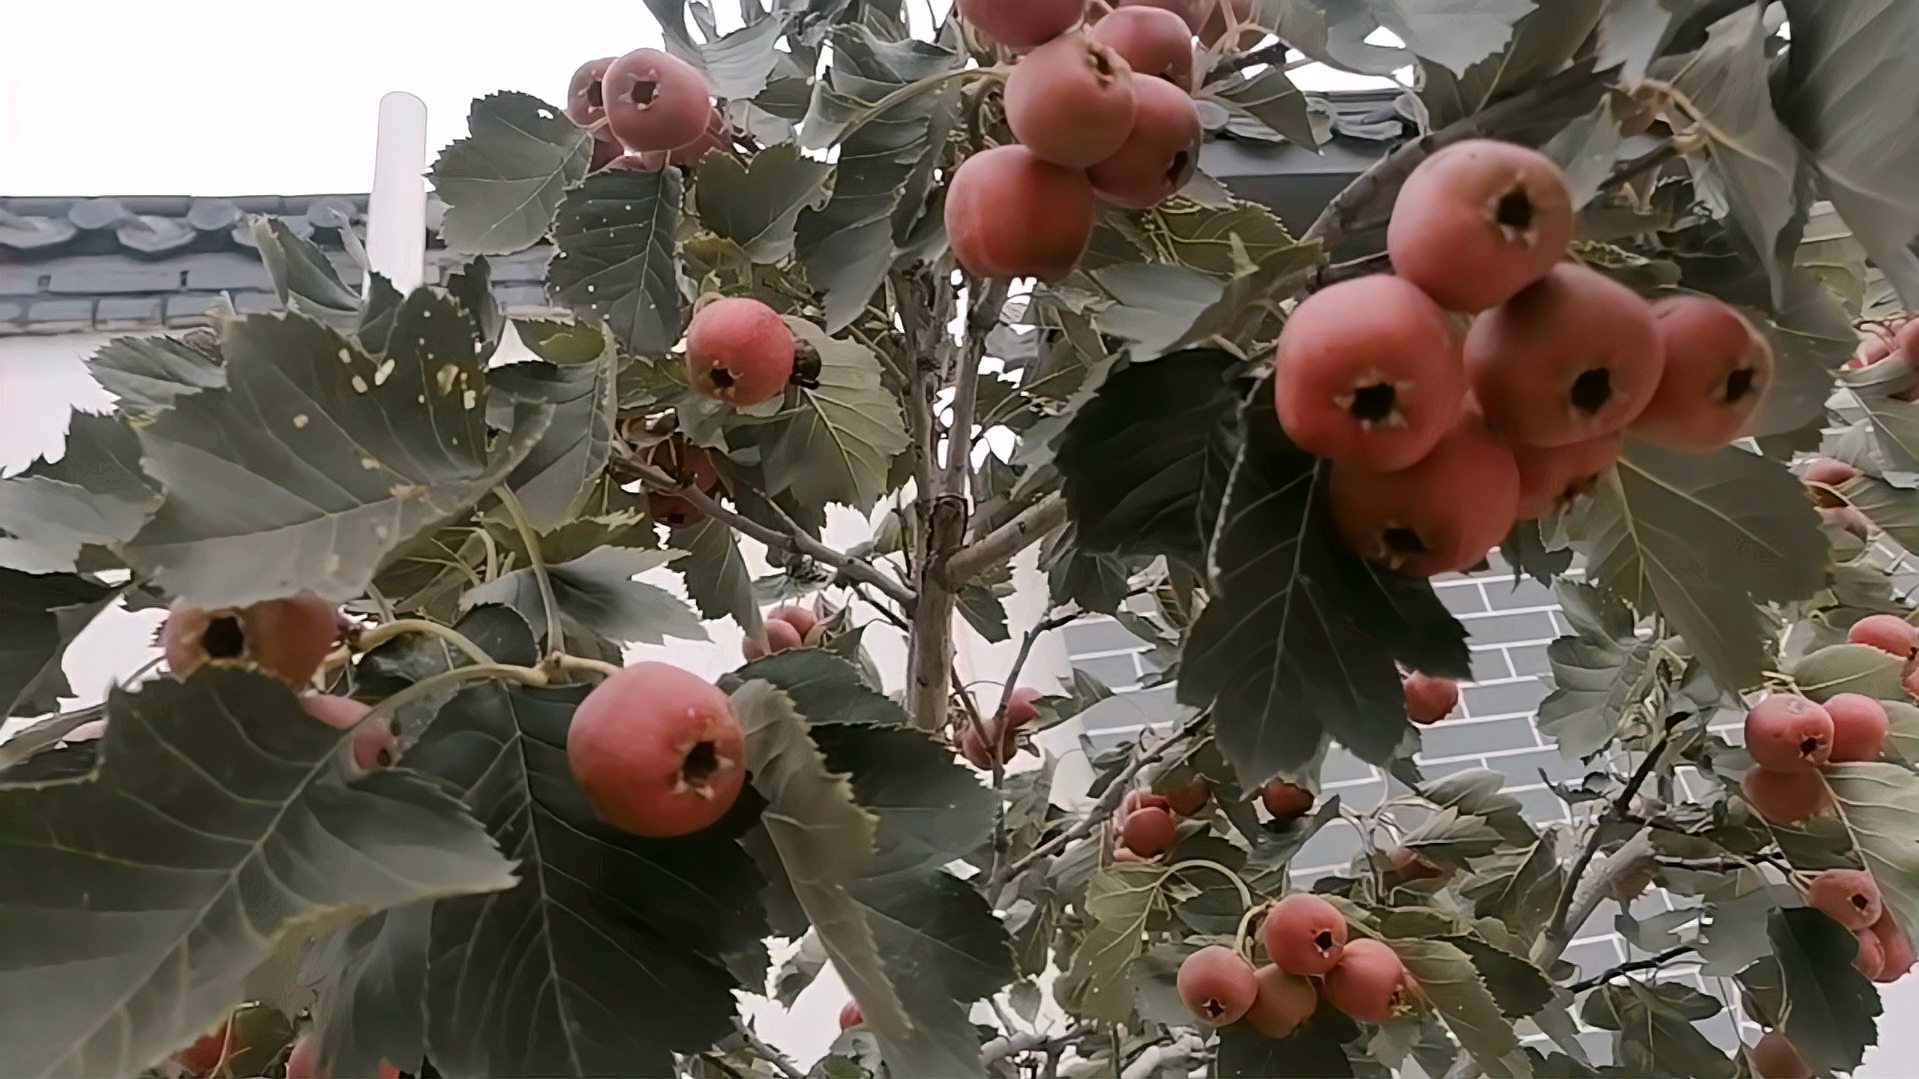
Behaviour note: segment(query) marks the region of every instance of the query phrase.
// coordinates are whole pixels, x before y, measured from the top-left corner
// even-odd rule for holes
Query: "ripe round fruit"
[[[957,11],[967,24],[998,43],[1013,49],[1026,49],[1040,45],[1066,32],[1080,22],[1085,5],[1084,0],[957,0]]]
[[[1260,797],[1265,809],[1278,821],[1287,822],[1305,815],[1314,806],[1315,798],[1312,792],[1303,787],[1281,779],[1270,780],[1261,788]]]
[[[1070,168],[1086,168],[1114,154],[1126,140],[1133,125],[1135,108],[1132,69],[1110,47],[1077,30],[1055,38],[1018,60],[1004,86],[1005,117],[1015,137],[1041,159]]]
[[[1849,930],[1866,930],[1876,924],[1884,912],[1879,889],[1870,874],[1862,870],[1835,869],[1822,872],[1808,886],[1806,901],[1808,905],[1826,914]]]
[[[670,164],[685,167],[696,165],[710,153],[728,151],[732,146],[730,127],[724,113],[715,107],[710,114],[707,125],[701,136],[690,143],[670,151],[667,159]]]
[[[632,151],[672,151],[698,140],[706,131],[712,109],[709,90],[704,75],[688,63],[659,50],[642,48],[619,57],[605,71],[602,89],[605,114],[612,136]]]
[[[788,623],[802,637],[809,636],[820,621],[818,614],[806,607],[798,604],[784,604],[766,613],[767,620],[778,620]]]
[[[178,677],[186,677],[204,663],[249,663],[297,687],[308,683],[339,639],[340,625],[335,606],[308,592],[293,597],[264,601],[241,608],[204,609],[176,600],[161,631],[161,646],[169,669]]]
[[[737,798],[746,778],[743,734],[724,692],[690,672],[659,662],[643,662],[626,668],[597,685],[575,711],[567,736],[567,754],[572,773],[594,808],[608,823],[636,835],[655,838],[679,836],[699,831],[723,818]]]
[[[958,742],[959,751],[973,766],[983,771],[992,771],[996,763],[1003,763],[1017,754],[1016,728],[1003,728],[995,717],[984,717],[977,729],[970,722],[961,727]]]
[[[1350,941],[1338,965],[1325,974],[1324,995],[1332,1005],[1352,1018],[1372,1022],[1381,1022],[1391,1017],[1404,1001],[1408,988],[1407,972],[1397,954],[1387,945],[1367,937]]]
[[[1281,969],[1292,974],[1310,976],[1324,975],[1340,962],[1348,943],[1348,929],[1343,914],[1325,898],[1309,893],[1292,893],[1281,898],[1268,914],[1262,928],[1262,939],[1269,957]]]
[[[1156,7],[1134,6],[1118,8],[1105,16],[1089,31],[1093,38],[1109,47],[1126,62],[1136,77],[1156,77],[1166,80],[1184,92],[1191,89],[1193,77],[1193,58],[1192,35],[1183,19],[1175,13]]]
[[[1171,801],[1164,796],[1147,790],[1135,788],[1127,791],[1121,802],[1117,819],[1122,822],[1129,818],[1136,811],[1147,808],[1158,808],[1171,812]]]
[[[857,1002],[850,1000],[843,1005],[838,1017],[839,1029],[843,1031],[862,1025],[864,1021],[863,1014]]]
[[[1663,298],[1652,305],[1664,359],[1664,370],[1650,401],[1631,426],[1644,439],[1670,449],[1698,453],[1720,448],[1741,435],[1772,384],[1775,363],[1770,345],[1737,310],[1711,297],[1689,295]]]
[[[1601,480],[1614,466],[1621,451],[1621,440],[1618,434],[1610,434],[1560,447],[1528,447],[1515,452],[1520,478],[1519,520],[1533,520],[1550,516],[1593,491]]]
[[[337,730],[353,730],[352,751],[356,766],[370,771],[391,762],[396,745],[390,723],[362,724],[363,720],[372,709],[369,705],[347,697],[311,692],[300,697],[301,708],[314,718]]]
[[[1825,709],[1817,703],[1795,694],[1775,693],[1762,700],[1748,712],[1744,726],[1746,748],[1760,768],[1783,772],[1814,770],[1829,761],[1834,733],[1834,723]]]
[[[1318,994],[1311,980],[1285,972],[1276,965],[1266,963],[1255,971],[1257,994],[1252,1006],[1244,1016],[1244,1021],[1263,1036],[1274,1039],[1287,1037],[1312,1016],[1318,1006]]]
[[[1039,719],[1039,713],[1034,704],[1042,695],[1039,691],[1030,687],[1018,687],[1009,695],[1004,712],[1004,718],[1008,725],[1016,728],[1030,726]]]
[[[1183,961],[1176,975],[1176,988],[1183,1003],[1202,1024],[1212,1027],[1226,1026],[1240,1019],[1253,1005],[1258,989],[1253,968],[1245,959],[1228,947],[1213,944],[1195,951]]]
[[[1278,417],[1289,438],[1303,450],[1337,461],[1352,461],[1372,471],[1391,472],[1411,466],[1425,456],[1456,425],[1464,407],[1466,384],[1460,341],[1443,312],[1415,287],[1393,276],[1373,275],[1334,284],[1304,299],[1286,321],[1276,348],[1274,389]]]
[[[1772,823],[1785,825],[1796,824],[1818,815],[1831,805],[1830,794],[1819,774],[1814,771],[1781,772],[1755,767],[1746,773],[1741,782],[1742,793],[1758,815]]]
[[[1334,525],[1345,542],[1356,554],[1387,567],[1420,577],[1467,569],[1480,561],[1506,534],[1516,518],[1519,486],[1518,471],[1512,449],[1488,429],[1477,414],[1468,410],[1424,458],[1409,467],[1384,474],[1350,461],[1334,463],[1328,488]]]
[[[1898,923],[1891,912],[1887,910],[1870,930],[1880,943],[1883,956],[1880,974],[1873,980],[1883,983],[1891,983],[1897,981],[1913,968],[1915,961],[1914,947],[1908,934]]]
[[[1119,149],[1086,169],[1097,196],[1110,204],[1132,209],[1150,209],[1183,188],[1197,169],[1202,131],[1196,106],[1185,91],[1162,79],[1135,79],[1132,84],[1136,107],[1131,127]]]
[[[1919,629],[1897,616],[1889,614],[1874,614],[1860,619],[1848,630],[1848,642],[1878,649],[1902,659],[1909,659],[1919,647]]]
[[[1118,0],[1114,7],[1122,10],[1131,7],[1146,7],[1162,9],[1177,15],[1187,25],[1190,34],[1197,34],[1204,24],[1206,11],[1210,9],[1213,0]]]
[[[1156,806],[1146,806],[1127,815],[1121,830],[1121,841],[1126,848],[1143,857],[1150,858],[1165,852],[1175,842],[1177,829],[1175,820],[1167,809]]]
[[[566,99],[565,115],[580,127],[591,127],[605,118],[605,105],[603,95],[603,80],[606,72],[617,59],[611,56],[585,62],[576,70],[570,81]],[[598,133],[600,137],[610,140],[612,134],[603,130]]]
[[[1811,462],[1802,475],[1802,482],[1808,486],[1808,495],[1820,507],[1835,508],[1846,505],[1845,500],[1836,493],[1824,488],[1836,488],[1860,475],[1859,470],[1850,465],[1835,460],[1820,458]]]
[[[1765,1033],[1748,1053],[1755,1079],[1813,1079],[1814,1073],[1795,1047],[1781,1031],[1773,1030]]]
[[[1853,962],[1854,968],[1869,979],[1876,980],[1884,973],[1886,957],[1884,946],[1876,934],[1870,928],[1854,932],[1858,948]]]
[[[196,1040],[184,1049],[175,1054],[174,1058],[189,1074],[204,1075],[215,1070],[231,1052],[239,1050],[237,1045],[230,1049],[228,1043],[231,1021],[223,1021],[210,1033]]]
[[[1387,229],[1387,250],[1395,272],[1453,311],[1478,312],[1502,304],[1546,275],[1565,254],[1573,229],[1573,207],[1564,174],[1548,157],[1526,147],[1490,140],[1470,140],[1445,148],[1421,163],[1401,186]]]
[[[1438,722],[1450,715],[1459,704],[1460,690],[1457,682],[1451,679],[1415,671],[1408,674],[1402,682],[1408,718],[1417,724],[1427,725]]]
[[[730,297],[709,302],[694,314],[686,334],[686,366],[689,383],[695,391],[737,406],[752,406],[781,395],[792,376],[796,347],[793,332],[777,312],[757,299]]]
[[[1493,430],[1521,445],[1553,447],[1588,440],[1622,429],[1642,412],[1659,384],[1663,360],[1650,306],[1631,290],[1588,268],[1562,263],[1508,301],[1479,315],[1465,339],[1464,357],[1473,393]]]
[[[944,220],[953,252],[960,264],[974,276],[1007,278],[1034,277],[1051,284],[1070,273],[1090,241],[1096,214],[1095,196],[1085,173],[1046,162],[1021,145],[1006,145],[979,152],[964,160],[953,173],[944,210]]]
[[[677,483],[711,494],[721,488],[719,472],[708,451],[676,435],[656,444],[647,454],[648,463],[664,472]],[[673,493],[649,490],[646,497],[651,518],[673,528],[684,527],[703,519],[704,514],[689,498]]]
[[[1203,811],[1211,797],[1210,785],[1205,778],[1196,778],[1185,786],[1164,791],[1164,795],[1172,812],[1181,817],[1191,817]]]
[[[742,651],[744,658],[750,661],[760,659],[767,655],[802,647],[802,635],[793,625],[783,620],[769,617],[762,622],[767,644],[763,649],[750,635],[742,640]]]
[[[1834,731],[1829,761],[1835,763],[1870,761],[1879,759],[1890,730],[1889,716],[1881,702],[1862,694],[1842,692],[1822,703],[1833,723]]]
[[[321,1074],[318,1067],[320,1046],[317,1039],[311,1034],[301,1036],[295,1041],[286,1061],[284,1072],[286,1079],[321,1079]]]

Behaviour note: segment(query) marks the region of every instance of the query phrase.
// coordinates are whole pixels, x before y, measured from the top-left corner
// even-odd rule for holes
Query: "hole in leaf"
[[[244,655],[246,647],[246,634],[237,615],[218,615],[211,619],[203,635],[202,645],[210,658],[217,659],[234,659]]]
[[[1524,232],[1531,227],[1534,217],[1534,208],[1523,189],[1514,189],[1499,198],[1495,206],[1495,221],[1503,227]]]
[[[1399,527],[1392,527],[1384,530],[1382,538],[1387,549],[1391,553],[1408,555],[1428,553],[1429,549],[1414,529]]]
[[[703,786],[720,769],[720,761],[715,744],[709,740],[697,743],[687,754],[682,764],[682,775],[686,783],[692,786]]]
[[[1396,388],[1390,384],[1382,382],[1356,389],[1348,411],[1355,419],[1367,422],[1383,421],[1394,412],[1396,405]]]
[[[1587,414],[1597,413],[1611,400],[1613,393],[1610,383],[1610,370],[1600,366],[1581,373],[1574,381],[1571,388],[1570,399],[1575,408]]]
[[[1757,372],[1751,368],[1744,368],[1734,372],[1728,377],[1724,397],[1724,404],[1734,404],[1744,399],[1756,389]]]

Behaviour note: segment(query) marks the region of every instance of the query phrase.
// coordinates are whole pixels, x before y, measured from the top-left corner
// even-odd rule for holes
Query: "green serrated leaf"
[[[1556,990],[1543,972],[1526,958],[1471,935],[1452,935],[1444,939],[1465,953],[1479,972],[1482,980],[1498,1004],[1502,1014],[1510,1020],[1533,1016],[1553,1000]]]
[[[1512,1025],[1502,1014],[1498,1003],[1483,981],[1471,957],[1456,944],[1440,939],[1397,938],[1387,940],[1463,1048],[1496,1074],[1506,1070],[1495,1063],[1520,1047]]]
[[[282,219],[270,215],[253,218],[251,233],[279,300],[287,309],[300,312],[343,331],[355,328],[360,322],[360,297],[340,279],[332,264],[311,241],[295,235]]]
[[[676,243],[680,223],[683,182],[679,169],[665,168],[655,172],[612,169],[593,174],[567,190],[556,211],[552,228],[557,252],[548,268],[548,280],[559,300],[603,317],[624,348],[637,353],[660,353],[671,347],[680,335],[681,301]]]
[[[1485,856],[1497,849],[1502,841],[1501,834],[1482,817],[1461,814],[1456,807],[1446,807],[1428,818],[1403,838],[1402,846],[1416,850],[1430,862],[1458,868],[1470,868],[1472,859]]]
[[[710,637],[690,608],[671,592],[633,578],[661,567],[684,553],[676,550],[644,550],[611,546],[599,548],[574,560],[546,567],[556,604],[567,623],[581,627],[593,635],[622,643],[664,644],[667,638],[705,642]],[[515,570],[468,591],[461,599],[462,612],[484,604],[499,604],[520,612],[532,626],[544,626],[546,615],[536,577],[529,567]]]
[[[1892,539],[1909,552],[1919,550],[1919,492],[1898,487],[1876,477],[1862,474],[1848,481],[1839,488],[1840,495],[1858,509],[1877,527],[1885,531]]]
[[[468,116],[469,134],[444,149],[429,171],[436,191],[448,206],[440,228],[448,247],[456,252],[503,255],[524,249],[543,239],[566,190],[587,175],[592,137],[547,103],[524,93],[502,92],[474,100]]]
[[[1860,1066],[1865,1049],[1877,1043],[1875,1019],[1881,1014],[1881,1002],[1870,981],[1852,965],[1857,946],[1850,932],[1826,915],[1810,908],[1774,910],[1768,921],[1768,936],[1781,971],[1787,1008],[1784,1019],[1784,1031],[1803,1057],[1821,1071],[1852,1071]]]
[[[422,901],[395,907],[322,938],[307,955],[301,980],[315,987],[313,1036],[319,1045],[316,1063],[322,1073],[340,1075],[379,1075],[382,1062],[421,1060],[426,1053],[425,1004],[428,951],[433,903]]]
[[[1397,36],[1414,55],[1434,62],[1459,75],[1467,69],[1501,49],[1514,36],[1513,24],[1534,10],[1530,0],[1371,0],[1369,7],[1380,24]]]
[[[1478,112],[1497,99],[1518,91],[1560,70],[1586,41],[1607,5],[1601,0],[1566,0],[1524,12],[1512,25],[1511,38],[1493,53],[1456,74],[1444,64],[1421,61],[1419,98],[1426,107],[1431,127],[1439,128]]]
[[[1903,760],[1910,764],[1919,764],[1919,707],[1908,701],[1881,701],[1887,711],[1889,720],[1888,746]]]
[[[1348,1079],[1355,1074],[1353,1063],[1342,1046],[1360,1036],[1353,1021],[1323,1003],[1319,1012],[1285,1039],[1268,1039],[1244,1023],[1236,1023],[1219,1032],[1218,1073],[1227,1079]]]
[[[776,263],[794,254],[797,221],[802,210],[818,209],[829,193],[825,185],[833,169],[829,164],[802,157],[797,144],[785,143],[767,148],[746,161],[718,154],[703,162],[694,192],[694,207],[703,227],[737,244],[757,263]]]
[[[731,528],[718,521],[707,519],[692,525],[672,530],[669,541],[673,547],[686,553],[671,564],[682,576],[687,595],[705,619],[731,618],[742,627],[755,626],[759,617],[751,573]]]
[[[158,503],[158,487],[142,472],[139,442],[129,424],[120,417],[71,412],[64,453],[56,462],[40,457],[14,475],[0,481],[0,566],[32,573],[59,573],[76,569],[87,545],[114,546],[136,535]]]
[[[87,360],[88,371],[97,382],[117,399],[119,409],[130,416],[148,415],[169,409],[179,397],[225,386],[226,380],[222,357],[209,338],[190,335],[184,338],[160,336],[115,338]]]
[[[1279,66],[1273,65],[1252,77],[1237,76],[1229,83],[1208,89],[1207,96],[1254,119],[1292,142],[1309,149],[1318,149],[1319,142],[1313,127],[1305,96]]]
[[[1114,864],[1100,869],[1091,876],[1081,908],[1092,924],[1086,929],[1065,976],[1064,1001],[1071,1012],[1086,1019],[1114,1023],[1122,1022],[1133,1008],[1133,986],[1124,973],[1145,947],[1144,931],[1148,920],[1167,911],[1161,888],[1168,875],[1163,866],[1136,864]]]
[[[1563,756],[1583,759],[1599,751],[1615,736],[1627,710],[1639,702],[1650,675],[1649,665],[1656,649],[1654,642],[1640,640],[1634,635],[1632,614],[1614,594],[1596,586],[1561,580],[1557,593],[1565,604],[1577,635],[1558,638],[1549,644],[1547,653],[1555,687],[1540,704],[1536,721],[1540,732],[1556,741]]]
[[[1878,885],[1886,905],[1904,926],[1919,925],[1919,840],[1915,840],[1914,822],[1919,820],[1919,776],[1901,766],[1882,763],[1849,763],[1829,766],[1821,771],[1832,793],[1839,816],[1865,866]]]
[[[0,721],[11,715],[39,715],[58,711],[60,698],[73,696],[60,663],[68,646],[117,595],[117,589],[86,577],[69,574],[36,575],[0,567]],[[25,743],[0,744],[0,771],[18,762],[15,752]],[[16,739],[26,732],[13,732]]]
[[[1603,985],[1586,998],[1580,1014],[1587,1023],[1615,1033],[1615,1064],[1633,1074],[1693,1077],[1697,1079],[1729,1079],[1735,1072],[1734,1062],[1699,1031],[1698,1023],[1722,1012],[1721,1002],[1686,984],[1675,982],[1652,984],[1629,978]]]
[[[1486,768],[1469,768],[1440,778],[1420,788],[1419,795],[1440,809],[1454,809],[1460,814],[1476,816],[1483,820],[1507,842],[1529,846],[1538,837],[1535,829],[1526,818],[1523,802],[1502,790],[1508,781],[1503,774]]]
[[[880,359],[863,344],[829,337],[810,322],[788,318],[795,335],[813,348],[821,359],[817,386],[798,389],[799,403],[781,418],[781,428],[764,458],[770,494],[788,492],[800,502],[813,505],[842,503],[867,512],[887,489],[891,462],[909,444],[899,403],[884,387]]]
[[[1529,942],[1536,939],[1547,926],[1563,886],[1565,871],[1558,858],[1557,832],[1547,832],[1535,842],[1524,847],[1500,851],[1477,864],[1474,875],[1461,882],[1461,893],[1472,901],[1474,911],[1478,916],[1499,918],[1516,937]]]
[[[1812,699],[1823,702],[1840,693],[1857,693],[1876,698],[1893,699],[1903,694],[1901,675],[1903,664],[1901,660],[1878,649],[1856,644],[1840,644],[1819,649],[1800,658],[1788,666],[1785,672],[1793,678],[1799,691]]]

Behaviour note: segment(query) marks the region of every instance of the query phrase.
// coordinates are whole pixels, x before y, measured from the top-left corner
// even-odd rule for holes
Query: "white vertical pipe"
[[[366,245],[370,269],[386,276],[403,295],[423,283],[426,239],[426,197],[427,109],[424,101],[412,94],[396,90],[383,95],[379,104],[374,175],[369,201]]]

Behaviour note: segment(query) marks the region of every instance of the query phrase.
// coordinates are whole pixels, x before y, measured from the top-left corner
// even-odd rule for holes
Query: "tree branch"
[[[1067,518],[1067,507],[1062,495],[1056,492],[1046,496],[1003,524],[954,554],[946,564],[945,579],[954,586],[962,585],[991,566],[1008,562],[1017,554],[1063,524]]]
[[[765,1041],[745,1023],[736,1019],[735,1024],[736,1030],[750,1050],[776,1068],[785,1079],[805,1079],[805,1073],[798,1068],[777,1049]]]
[[[1618,976],[1637,971],[1657,968],[1674,959],[1692,953],[1695,949],[1690,945],[1677,945],[1650,957],[1623,962],[1598,975],[1567,986],[1568,993],[1576,994],[1599,986]]]

